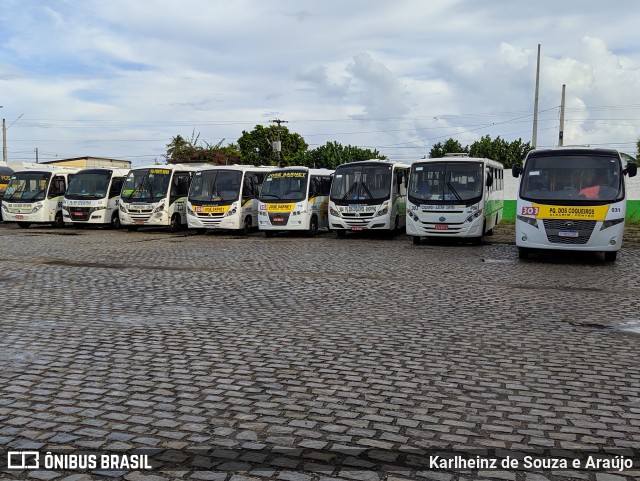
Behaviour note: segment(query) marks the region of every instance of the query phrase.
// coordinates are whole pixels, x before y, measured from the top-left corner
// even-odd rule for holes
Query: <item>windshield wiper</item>
[[[347,191],[342,198],[342,200],[344,200],[351,194],[355,187],[357,187],[358,183],[358,181],[357,181],[353,183]]]
[[[452,193],[454,194],[457,200],[461,201],[462,199],[461,197],[454,188],[451,183],[452,182],[447,182],[447,185]]]
[[[279,200],[281,200],[281,197],[275,194],[265,193],[264,193],[260,195],[260,197],[261,199],[266,196],[269,196],[277,198]]]
[[[372,199],[374,198],[370,191],[365,183],[361,183],[361,187],[365,190],[368,195],[369,195],[370,199]]]

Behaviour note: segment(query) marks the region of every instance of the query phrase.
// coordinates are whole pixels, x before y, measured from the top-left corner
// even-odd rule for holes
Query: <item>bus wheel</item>
[[[121,228],[121,224],[118,212],[117,213],[116,211],[112,217],[111,222],[110,224],[111,228],[116,229],[116,230]]]
[[[18,226],[22,228],[28,228],[31,224],[32,223],[26,222],[17,222]]]
[[[268,238],[272,238],[274,236],[274,232],[272,231],[264,231],[265,237]]]
[[[52,226],[56,228],[60,228],[65,226],[64,220],[63,217],[62,212],[57,212],[59,213],[56,213],[54,221],[52,222]]]
[[[337,238],[345,238],[346,236],[346,230],[344,229],[338,229],[337,228],[336,233]]]
[[[412,239],[413,244],[416,245],[420,245],[421,241],[421,237],[419,236],[413,236]]]
[[[310,223],[309,229],[307,233],[308,237],[314,237],[317,235],[318,231],[318,223],[317,216],[316,218],[315,216],[311,218]]]
[[[169,231],[173,233],[178,232],[181,228],[180,215],[178,214],[174,214],[171,219],[170,225],[169,227]]]
[[[247,216],[244,220],[243,226],[240,230],[242,235],[246,235],[245,236],[249,234],[251,230],[251,217]]]
[[[606,251],[608,252],[604,252],[604,258],[605,262],[615,262],[617,257],[617,251]]]
[[[530,251],[528,248],[522,247],[518,247],[518,251],[519,259],[526,260],[529,258]]]

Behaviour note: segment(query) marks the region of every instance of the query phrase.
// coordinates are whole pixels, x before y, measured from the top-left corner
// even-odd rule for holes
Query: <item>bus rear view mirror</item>
[[[637,172],[637,164],[634,162],[628,162],[626,166],[626,170],[622,171],[630,177],[632,177],[636,176]]]
[[[493,177],[491,173],[488,173],[487,176],[486,181],[486,185],[487,187],[491,187],[493,184]]]
[[[513,177],[517,178],[522,174],[523,170],[521,165],[519,164],[514,164],[512,167],[512,173]]]

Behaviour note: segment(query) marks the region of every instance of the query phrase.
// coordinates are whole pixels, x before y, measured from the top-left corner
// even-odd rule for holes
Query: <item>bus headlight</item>
[[[603,222],[600,230],[603,230],[613,226],[621,223],[624,222],[624,218],[617,218],[619,219],[614,219],[608,220]]]
[[[409,216],[412,220],[417,221],[419,220],[418,216],[411,210],[409,210],[407,211]]]
[[[375,216],[376,217],[380,216],[385,215],[389,212],[389,208],[390,207],[386,206],[385,207],[376,213]]]
[[[230,216],[236,214],[237,210],[237,206],[234,205],[233,207],[226,212],[225,217],[228,216]]]
[[[519,220],[527,224],[536,228],[538,228],[537,219],[535,218],[527,217],[519,215],[517,215],[517,220]]]
[[[157,213],[163,211],[165,206],[164,201],[164,200],[160,202],[158,206],[154,209],[152,213]]]
[[[340,213],[331,207],[329,209],[330,214],[333,216],[337,217],[341,217]]]
[[[471,222],[475,219],[479,217],[481,213],[481,211],[476,211],[475,213],[468,216],[465,220],[465,222]]]
[[[30,212],[30,214],[33,214],[39,211],[43,206],[43,204],[39,202],[37,203],[36,203]]]
[[[120,202],[118,207],[121,212],[125,212],[126,214],[127,210],[124,204]]]
[[[195,212],[194,212],[190,206],[187,206],[186,208],[188,216],[189,215],[196,216]]]

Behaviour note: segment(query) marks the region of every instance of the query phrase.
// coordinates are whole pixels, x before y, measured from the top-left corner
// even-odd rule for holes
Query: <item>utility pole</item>
[[[35,148],[35,155],[36,163],[39,163],[38,150],[38,148]]]
[[[562,86],[561,108],[560,113],[560,122],[559,133],[558,146],[563,146],[564,127],[565,107],[565,98],[566,86],[564,83]]]
[[[3,157],[3,161],[6,165],[7,161],[7,156],[6,135],[6,121],[3,117],[2,122],[2,132],[3,142],[2,147]]]
[[[534,104],[533,123],[532,144],[532,148],[535,150],[537,146],[537,138],[538,116],[539,85],[540,69],[540,57],[541,45],[538,43],[537,59],[536,80],[535,91]]]
[[[281,145],[280,132],[282,123],[288,123],[288,121],[283,120],[279,119],[275,119],[270,121],[272,123],[276,123],[278,127],[277,127],[276,131],[277,135],[277,139],[274,141],[272,141],[272,146],[273,150],[276,154],[277,160],[277,166],[281,168]]]

